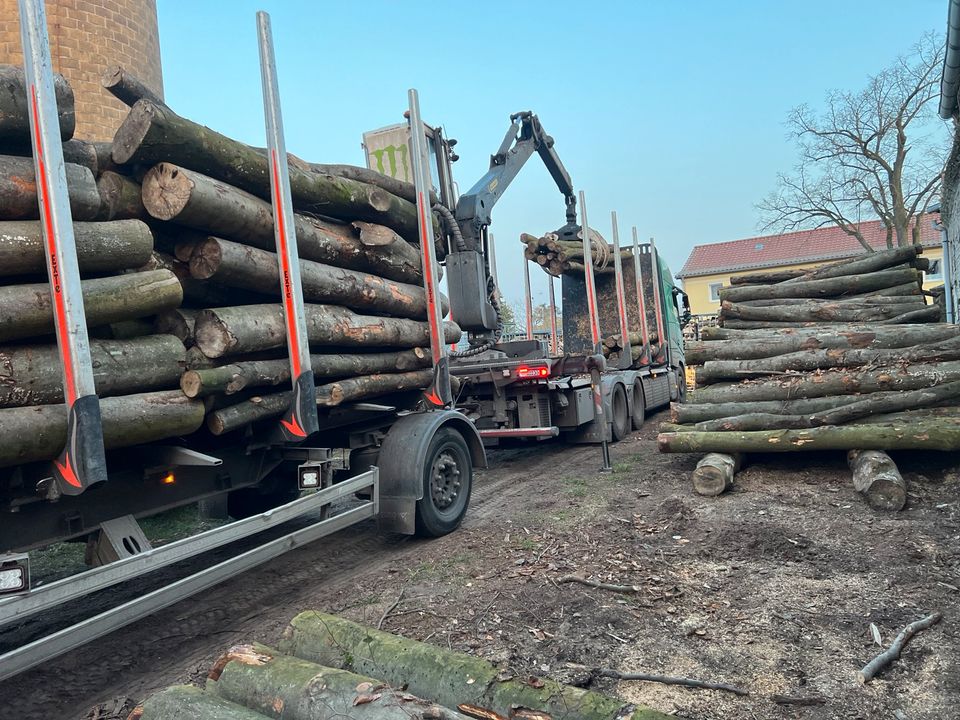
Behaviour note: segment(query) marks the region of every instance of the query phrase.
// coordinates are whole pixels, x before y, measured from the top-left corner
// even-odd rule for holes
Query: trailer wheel
[[[462,434],[449,427],[442,427],[436,433],[429,446],[423,471],[423,498],[416,503],[416,533],[425,537],[439,537],[450,533],[459,526],[468,508],[472,485],[472,462],[469,448]]]
[[[633,399],[633,403],[632,426],[634,430],[640,430],[645,422],[645,402],[641,380],[638,378],[634,384],[632,393]]]
[[[618,383],[613,388],[611,400],[612,422],[612,436],[614,442],[621,440],[629,434],[631,427],[631,421],[629,413],[625,389],[623,385]]]

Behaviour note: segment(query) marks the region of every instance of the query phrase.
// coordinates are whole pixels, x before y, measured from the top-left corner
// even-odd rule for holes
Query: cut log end
[[[215,238],[209,238],[193,246],[192,252],[189,261],[191,276],[197,279],[208,279],[214,276],[220,266],[222,259],[221,243]]]
[[[194,184],[192,180],[176,166],[169,163],[160,163],[151,169],[144,178],[142,191],[144,204],[150,215],[159,220],[170,220],[178,216],[186,206],[190,199]]]
[[[734,476],[740,465],[740,456],[718,453],[710,453],[700,460],[692,474],[693,487],[696,493],[705,496],[718,496],[728,489],[733,485]]]
[[[134,105],[116,133],[113,141],[111,155],[114,162],[121,165],[130,161],[146,137],[151,127],[153,119],[159,112],[160,108],[148,100],[139,100]]]
[[[906,505],[906,484],[896,465],[886,452],[872,450],[860,451],[852,450],[848,454],[848,463],[852,471],[854,488],[863,496],[872,507],[879,510],[898,511]]]

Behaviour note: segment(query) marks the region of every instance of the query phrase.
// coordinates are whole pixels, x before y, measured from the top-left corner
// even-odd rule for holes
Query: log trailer
[[[433,176],[439,186],[439,201],[456,211],[444,214],[448,246],[446,264],[452,318],[469,333],[469,348],[453,354],[449,371],[463,383],[455,406],[473,420],[488,446],[513,438],[548,438],[561,435],[571,443],[602,443],[619,440],[642,425],[647,411],[685,397],[685,384],[682,328],[684,292],[675,286],[669,269],[652,243],[640,244],[633,228],[632,263],[621,263],[616,214],[613,212],[614,266],[597,271],[587,262],[583,273],[564,273],[561,277],[563,312],[563,354],[559,350],[555,304],[551,301],[551,342],[534,341],[531,327],[528,267],[526,271],[527,339],[501,343],[494,247],[489,231],[493,207],[534,152],[540,156],[564,198],[567,222],[554,233],[562,240],[583,242],[585,258],[593,253],[584,236],[603,243],[603,239],[581,231],[587,225],[583,192],[580,196],[581,223],[577,224],[577,200],[572,181],[536,114],[526,111],[510,115],[510,125],[497,152],[491,156],[489,171],[458,199],[453,181],[454,141],[446,138],[441,128],[427,128]],[[399,161],[409,143],[409,125],[399,124],[363,134],[368,168],[406,180],[407,166]],[[628,339],[615,362],[607,363],[601,352],[600,339],[616,334]],[[554,278],[548,274],[550,297],[554,298]]]

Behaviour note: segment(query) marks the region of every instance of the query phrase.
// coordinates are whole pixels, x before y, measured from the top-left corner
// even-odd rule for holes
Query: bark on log
[[[732,486],[735,474],[740,469],[741,457],[740,453],[732,454],[710,453],[699,461],[691,476],[694,489],[696,493],[706,496],[718,496]]]
[[[91,340],[90,349],[96,392],[101,397],[138,391],[142,392],[176,387],[185,363],[185,349],[175,337],[164,335],[155,335],[131,340]],[[0,407],[14,407],[63,403],[62,371],[57,346],[37,346],[9,346],[0,348]]]
[[[323,385],[317,387],[317,402],[319,406],[333,407],[341,404],[402,391],[424,389],[430,385],[433,375],[432,369],[423,369],[400,373],[382,373],[350,378]]]
[[[148,212],[157,219],[174,222],[265,250],[276,250],[272,206],[257,196],[196,172],[165,162],[157,165],[148,172],[143,181],[143,201]],[[304,259],[360,270],[369,270],[390,279],[420,284],[422,276],[419,252],[406,242],[388,243],[373,241],[368,236],[368,246],[349,226],[322,221],[295,213],[294,224],[299,254]]]
[[[911,281],[903,284],[872,291],[849,296],[851,299],[864,298],[906,296],[921,295],[921,289],[920,280],[916,282]]]
[[[307,163],[307,168],[317,173],[354,180],[378,186],[391,193],[412,203],[416,204],[416,193],[415,186],[411,183],[400,180],[375,170],[350,165]],[[439,202],[439,198],[432,189],[430,195],[431,206]]]
[[[213,282],[197,280],[191,276],[188,266],[165,253],[153,252],[149,261],[136,270],[140,272],[164,269],[173,273],[181,285],[184,303],[193,307],[200,308],[223,306],[241,303],[261,303],[268,298],[260,294],[234,288],[229,288]]]
[[[384,226],[355,220],[351,225],[359,234],[359,240],[364,252],[367,268],[373,273],[389,279],[395,279],[407,282],[422,284],[422,266],[419,250],[410,244],[394,231]],[[442,268],[438,266],[438,279],[442,278]]]
[[[804,277],[806,273],[802,270],[786,270],[773,272],[748,274],[730,277],[730,286],[768,284],[774,284],[797,278]]]
[[[199,311],[185,308],[176,308],[158,314],[154,324],[154,333],[172,335],[178,338],[184,346],[189,348],[194,345],[194,330],[196,318]]]
[[[745,305],[724,301],[721,306],[720,316],[725,324],[731,319],[762,321],[815,322],[840,322],[857,323],[881,321],[900,316],[907,312],[926,309],[922,298],[918,298],[916,302],[883,305],[873,304],[860,304],[852,302],[835,303],[812,300],[808,303],[800,305],[793,304],[762,307]]]
[[[800,329],[775,335],[768,333],[759,333],[755,336],[738,336],[736,332],[730,333],[731,339],[690,342],[685,343],[685,359],[689,365],[698,365],[710,360],[745,360],[775,357],[802,350],[829,349],[894,349],[927,343],[932,344],[960,337],[960,326],[943,324],[928,324],[924,325],[907,325],[895,327],[879,326],[849,330],[831,327],[829,334],[817,329],[806,330]]]
[[[135,319],[131,320],[120,321],[88,328],[89,338],[108,340],[127,340],[142,337],[153,334],[153,322],[146,319]]]
[[[306,304],[305,311],[309,342],[312,346],[357,347],[394,347],[409,348],[429,345],[428,323],[414,320],[360,315],[339,306]],[[195,325],[196,343],[207,356],[213,358],[284,347],[286,340],[286,331],[281,306],[270,304],[209,309],[200,313]],[[444,325],[445,341],[450,344],[460,339],[460,327],[448,320]],[[0,318],[2,318],[2,303],[0,303]]]
[[[422,287],[383,279],[375,275],[301,259],[300,264],[303,297],[306,302],[338,304],[359,311],[370,311],[403,318],[427,319],[426,295]],[[281,285],[277,254],[214,237],[209,237],[194,248],[190,261],[190,273],[197,280],[211,280],[230,287],[244,288],[268,295],[280,296]],[[447,308],[445,303],[441,314],[446,315]]]
[[[120,164],[169,162],[183,165],[266,199],[270,197],[269,172],[266,153],[238,142],[179,116],[168,108],[141,99],[133,107],[114,137],[112,158]],[[414,205],[377,187],[351,180],[303,170],[291,163],[289,176],[293,207],[308,212],[353,220],[358,219],[387,225],[406,237],[417,237],[417,213]]]
[[[922,247],[918,245],[911,245],[877,252],[863,253],[848,260],[832,263],[814,269],[805,273],[804,276],[787,280],[784,284],[794,284],[808,280],[817,280],[872,273],[887,269],[916,259],[922,252]]]
[[[773,340],[795,336],[818,337],[818,331],[807,328],[764,328],[747,330],[708,326],[701,329],[701,337],[708,342],[724,340],[746,340],[752,343],[758,340]],[[886,334],[909,333],[929,333],[939,338],[938,333],[952,331],[949,337],[956,336],[960,325],[917,325],[892,328],[874,323],[875,324],[839,324],[830,326],[830,333],[881,333]],[[909,344],[919,344],[921,340]]]
[[[207,427],[213,435],[219,436],[258,421],[281,416],[289,407],[295,395],[291,390],[272,394],[254,396],[231,405],[214,410],[207,415]]]
[[[22,67],[13,65],[0,65],[0,141],[23,141],[26,145],[30,144],[29,102],[25,75]],[[54,73],[54,91],[56,102],[61,140],[66,141],[71,139],[75,131],[76,123],[73,91],[66,79],[59,73]]]
[[[695,392],[686,403],[671,403],[670,412],[670,422],[679,425],[694,425],[712,420],[731,418],[753,414],[759,414],[785,416],[790,415],[807,415],[841,406],[857,401],[861,397],[856,395],[834,396],[792,400],[774,400],[762,401],[701,403],[696,401]],[[900,391],[870,393],[869,397],[898,395]]]
[[[202,425],[204,412],[202,402],[185,397],[179,390],[103,398],[100,402],[105,448],[110,449],[131,446],[192,433]],[[67,413],[65,405],[45,405],[0,409],[0,427],[4,428],[4,442],[0,444],[0,467],[52,459],[62,450],[66,441],[66,429]]]
[[[933,364],[916,364],[895,368],[863,370],[829,370],[813,376],[803,375],[778,379],[769,379],[712,385],[696,390],[694,401],[698,403],[742,402],[822,397],[875,392],[885,390],[913,390],[960,379],[960,362],[955,361]]]
[[[936,306],[928,306],[926,307],[906,312],[884,321],[883,324],[897,325],[901,324],[922,323],[935,323],[940,321],[941,309]]]
[[[507,717],[516,706],[536,709],[556,720],[611,720],[622,717],[637,720],[666,719],[661,713],[641,707],[630,713],[622,701],[590,691],[563,685],[548,679],[533,684],[519,678],[503,679],[499,668],[481,659],[363,627],[338,617],[316,612],[305,612],[293,618],[280,644],[280,651],[306,660],[363,674],[372,674],[392,686],[406,685],[409,692],[435,701],[442,705],[455,707],[464,703],[484,707]]]
[[[32,158],[28,158],[2,155],[0,159],[0,219],[11,220],[33,220],[39,218],[39,210],[35,170]],[[65,170],[72,217],[74,221],[87,221],[96,219],[100,206],[100,198],[93,175],[88,168],[65,162]]]
[[[784,298],[748,300],[736,303],[737,307],[766,307],[800,305],[811,305],[815,307],[826,305],[837,305],[842,308],[865,307],[887,307],[891,305],[923,303],[923,298],[918,294],[911,296],[883,296],[842,298],[825,300],[816,298]]]
[[[81,281],[87,324],[92,326],[151,315],[180,305],[182,298],[181,286],[176,277],[167,270],[150,271]],[[53,315],[49,285],[45,283],[0,287],[0,342],[44,335],[53,331]]]
[[[905,506],[907,497],[906,484],[896,465],[886,452],[878,450],[850,450],[848,454],[848,463],[852,473],[853,484],[856,491],[865,497],[870,506],[879,510],[899,511]]]
[[[658,435],[658,446],[661,452],[791,452],[799,450],[913,450],[920,449],[954,451],[960,449],[960,421],[939,419],[935,421],[906,424],[865,424],[830,426],[799,430],[778,430],[747,432],[665,432]]]
[[[205,356],[200,349],[194,345],[194,346],[187,348],[186,355],[186,366],[187,370],[196,370],[213,368],[218,366],[218,362]]]
[[[246,708],[225,700],[210,692],[204,692],[201,688],[191,685],[180,685],[167,688],[150,696],[142,705],[142,715],[136,709],[127,720],[264,720],[264,715],[253,709]]]
[[[830,298],[883,289],[913,282],[919,283],[920,273],[911,267],[900,270],[890,270],[818,280],[802,281],[772,285],[733,287],[719,289],[720,301],[738,302],[742,300],[784,298]]]
[[[216,662],[208,687],[211,692],[224,699],[245,707],[264,707],[283,708],[284,716],[294,717],[298,720],[328,720],[333,717],[351,720],[407,720],[424,717],[441,717],[445,720],[471,720],[468,716],[384,685],[380,680],[284,655],[263,645],[233,647]]]
[[[184,373],[180,381],[181,390],[190,398],[219,393],[232,394],[248,388],[287,384],[291,383],[289,360],[284,358],[275,360],[247,360],[208,369],[190,370]],[[431,362],[429,351],[422,348],[414,348],[413,350],[382,353],[311,355],[311,365],[316,378],[352,377],[383,372],[400,372],[429,366]]]
[[[78,222],[73,224],[80,272],[105,272],[139,267],[148,261],[153,250],[153,237],[148,226],[136,220],[120,220],[111,222]],[[42,225],[40,221],[0,221],[0,277],[30,274],[46,274],[46,260]]]
[[[100,198],[99,220],[109,220],[132,219],[146,220],[151,219],[143,205],[140,184],[131,178],[112,171],[104,171],[96,181],[97,188]]]
[[[128,106],[132,107],[137,101],[143,99],[161,106],[165,105],[162,99],[143,82],[119,65],[111,65],[104,73],[101,79],[101,85],[115,97]]]
[[[804,350],[770,358],[743,360],[710,360],[695,369],[697,387],[723,381],[783,374],[789,372],[806,372],[834,368],[853,368],[865,366],[891,366],[909,362],[922,362],[960,360],[960,337],[931,345],[915,345],[907,348],[891,349],[846,349]]]
[[[835,322],[827,321],[772,321],[768,320],[760,321],[732,319],[722,320],[724,328],[744,330],[777,329],[784,328],[804,328],[827,327],[831,330],[835,330],[840,326],[847,325],[846,321]],[[873,324],[888,325],[913,324],[938,322],[940,313],[938,308],[934,306],[928,306],[883,320],[876,320]]]

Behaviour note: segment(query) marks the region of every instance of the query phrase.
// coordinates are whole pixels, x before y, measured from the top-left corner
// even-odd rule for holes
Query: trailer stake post
[[[557,318],[555,294],[554,279],[553,275],[548,274],[549,307],[550,323],[550,349],[552,357],[559,357],[559,342],[557,324]]]
[[[278,437],[285,442],[300,442],[319,429],[314,378],[311,362],[306,324],[299,259],[289,181],[289,173],[286,153],[270,17],[266,12],[260,11],[256,14],[258,34],[261,73],[275,234],[289,357],[294,394],[290,407],[281,418],[278,429]]]
[[[60,494],[79,495],[89,486],[107,479],[100,408],[95,388],[73,226],[66,179],[44,5],[43,0],[19,0],[19,14],[36,181],[55,330],[63,373],[64,398],[68,409],[66,445],[53,465],[53,476]]]
[[[417,204],[420,245],[424,287],[427,300],[428,320],[433,368],[433,381],[425,396],[434,406],[445,407],[451,404],[452,398],[448,357],[446,351],[439,298],[432,212],[428,199],[430,195],[428,168],[428,151],[424,126],[421,117],[418,93],[416,89],[409,89],[408,93],[412,164]]]
[[[633,250],[633,257],[635,274],[638,308],[640,319],[640,325],[641,341],[643,344],[643,351],[641,359],[641,363],[647,365],[651,363],[650,350],[650,341],[647,320],[646,307],[643,284],[643,275],[640,256],[640,248],[637,229],[634,225],[632,228]]]
[[[585,280],[594,354],[599,356],[598,363],[603,359],[596,289],[593,270],[592,250],[584,191],[579,191],[581,221],[581,228],[584,258]],[[594,364],[590,372],[592,393],[594,402],[595,420],[598,424],[601,434],[602,465],[601,472],[612,472],[607,436],[609,432],[603,406],[602,383],[599,369]]]
[[[524,269],[524,299],[525,305],[526,337],[527,340],[533,340],[534,336],[533,325],[533,312],[530,281],[529,262],[524,255],[522,261]]]
[[[629,368],[633,365],[632,354],[632,349],[629,337],[629,326],[626,307],[626,302],[622,263],[620,255],[620,247],[617,212],[611,211],[613,251],[614,249],[614,264],[616,284],[617,307],[621,334],[621,350],[619,366],[622,370]]]
[[[657,324],[658,342],[660,350],[657,354],[657,359],[662,359],[669,364],[669,340],[666,336],[663,320],[664,304],[665,300],[662,295],[662,286],[658,253],[652,236],[649,243],[651,258],[653,289],[653,294]]]

